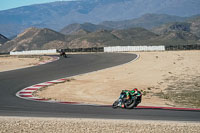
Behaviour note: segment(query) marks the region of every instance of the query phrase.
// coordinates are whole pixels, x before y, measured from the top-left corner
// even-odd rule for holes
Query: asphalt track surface
[[[62,58],[54,62],[39,66],[0,73],[0,116],[15,116],[38,117],[54,117],[77,118],[90,118],[113,119],[126,119],[149,120],[162,120],[185,121],[200,121],[200,111],[193,111],[173,110],[151,109],[145,108],[126,110],[128,109],[113,109],[110,107],[103,106],[79,105],[48,103],[27,100],[19,98],[15,96],[16,92],[24,88],[35,84],[57,79],[76,75],[94,71],[126,63],[137,57],[133,54],[116,54],[96,54],[74,55],[70,55],[70,58]]]

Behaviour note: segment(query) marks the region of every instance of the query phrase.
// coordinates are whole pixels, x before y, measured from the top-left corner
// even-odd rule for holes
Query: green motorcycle
[[[137,107],[138,104],[141,103],[142,95],[140,91],[136,91],[138,92],[136,94],[134,90],[131,91],[127,90],[122,90],[122,91],[118,99],[113,103],[112,107],[115,108],[121,107],[124,108],[131,109]],[[123,107],[121,106],[124,105]]]

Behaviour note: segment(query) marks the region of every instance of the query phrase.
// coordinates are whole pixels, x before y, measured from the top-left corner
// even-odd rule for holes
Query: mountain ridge
[[[97,25],[90,23],[85,23],[81,24],[76,23],[68,25],[62,29],[61,30],[60,32],[67,35],[67,34],[71,34],[80,30],[84,30],[90,32],[94,32],[94,31],[106,29],[106,30],[108,29],[112,29],[109,27],[107,27],[103,25]]]
[[[193,17],[188,19],[184,22],[173,22],[166,24],[164,24],[158,27],[156,27],[153,29],[152,30],[154,33],[159,34],[164,34],[171,31],[182,31],[189,32],[195,35],[196,36],[200,37],[200,16],[195,16],[197,17]]]
[[[1,33],[0,36],[0,45],[1,45],[8,41],[9,39],[3,35]]]
[[[169,31],[159,35],[148,30],[143,28],[133,28],[117,30],[99,30],[92,32],[88,32],[84,30],[81,30],[75,33],[69,35],[65,35],[57,32],[50,29],[45,28],[41,29],[35,28],[29,28],[12,40],[7,42],[0,47],[0,52],[7,52],[20,50],[30,50],[51,49],[80,48],[96,47],[113,46],[136,46],[141,45],[139,46],[145,45],[149,46],[155,45],[153,46],[160,45],[181,45],[196,44],[200,45],[200,38],[192,33],[186,30],[186,31],[178,29],[170,30]]]
[[[156,13],[174,15],[183,17],[198,14],[200,13],[200,1],[190,0],[180,0],[182,1],[174,0],[123,0],[93,0],[95,1],[87,0],[82,1],[70,1],[56,2],[44,4],[31,5],[8,10],[0,11],[0,30],[2,34],[8,37],[14,36],[25,30],[26,28],[30,27],[45,28],[49,28],[58,31],[62,29],[66,25],[74,23],[83,23],[88,22],[96,24],[105,21],[117,21],[130,19],[137,18],[147,13]]]
[[[175,16],[164,14],[153,14],[147,13],[149,14],[145,14],[138,18],[128,20],[120,21],[105,21],[100,23],[100,25],[102,25],[115,29],[123,29],[137,27],[142,27],[148,29],[152,29],[150,28],[156,27],[163,24],[171,22],[174,22],[179,21],[177,22],[183,21],[189,18],[187,17],[183,17]]]
[[[62,29],[61,30],[60,32],[64,34],[70,34],[77,31],[81,29],[84,30],[91,32],[93,32],[102,29],[108,30],[117,29],[124,29],[140,27],[147,29],[151,29],[157,26],[159,26],[166,23],[173,22],[181,22],[194,17],[183,17],[173,16],[165,14],[146,14],[138,18],[128,20],[120,21],[105,21],[98,24],[86,23],[81,24],[77,23],[72,24],[68,25]]]

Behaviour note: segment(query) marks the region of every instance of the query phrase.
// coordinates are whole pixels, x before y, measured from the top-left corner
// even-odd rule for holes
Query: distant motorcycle
[[[67,56],[65,52],[60,52],[60,56],[66,58],[67,58]]]
[[[122,91],[118,99],[114,102],[112,106],[113,108],[117,108],[120,107],[121,102],[122,103],[124,103],[124,108],[131,109],[137,107],[138,104],[141,103],[142,95],[138,96],[134,95],[133,96],[131,92],[130,94],[130,98],[128,99],[126,98],[127,96],[125,92],[123,91]]]

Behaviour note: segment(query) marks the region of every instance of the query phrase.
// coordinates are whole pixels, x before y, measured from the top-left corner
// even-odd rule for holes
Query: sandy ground
[[[17,69],[28,67],[30,67],[36,65],[40,62],[47,60],[50,60],[51,58],[52,57],[38,56],[0,56],[0,72],[12,70]]]
[[[177,78],[182,75],[200,76],[200,51],[167,51],[165,52],[137,52],[141,56],[138,60],[119,66],[95,72],[77,76],[71,78],[71,81],[44,88],[36,93],[39,97],[49,99],[54,99],[58,101],[65,101],[82,102],[92,104],[112,104],[118,97],[122,89],[127,89],[138,88],[144,92],[142,103],[139,105],[164,106],[182,106],[165,99],[164,99],[154,94],[165,92],[166,87],[168,87],[169,83],[165,81],[175,74]]]
[[[13,117],[0,117],[0,132],[3,133],[23,133],[27,132],[34,133],[55,133],[59,132],[62,133],[66,132],[73,133],[89,133],[93,132],[98,133],[133,133],[131,132],[138,133],[142,133],[146,132],[151,133],[161,133],[159,132],[166,133],[200,133],[200,123],[196,122],[197,123],[191,122],[182,122],[160,121],[151,121],[129,120],[114,120],[92,119],[76,119],[54,118],[43,118]]]

